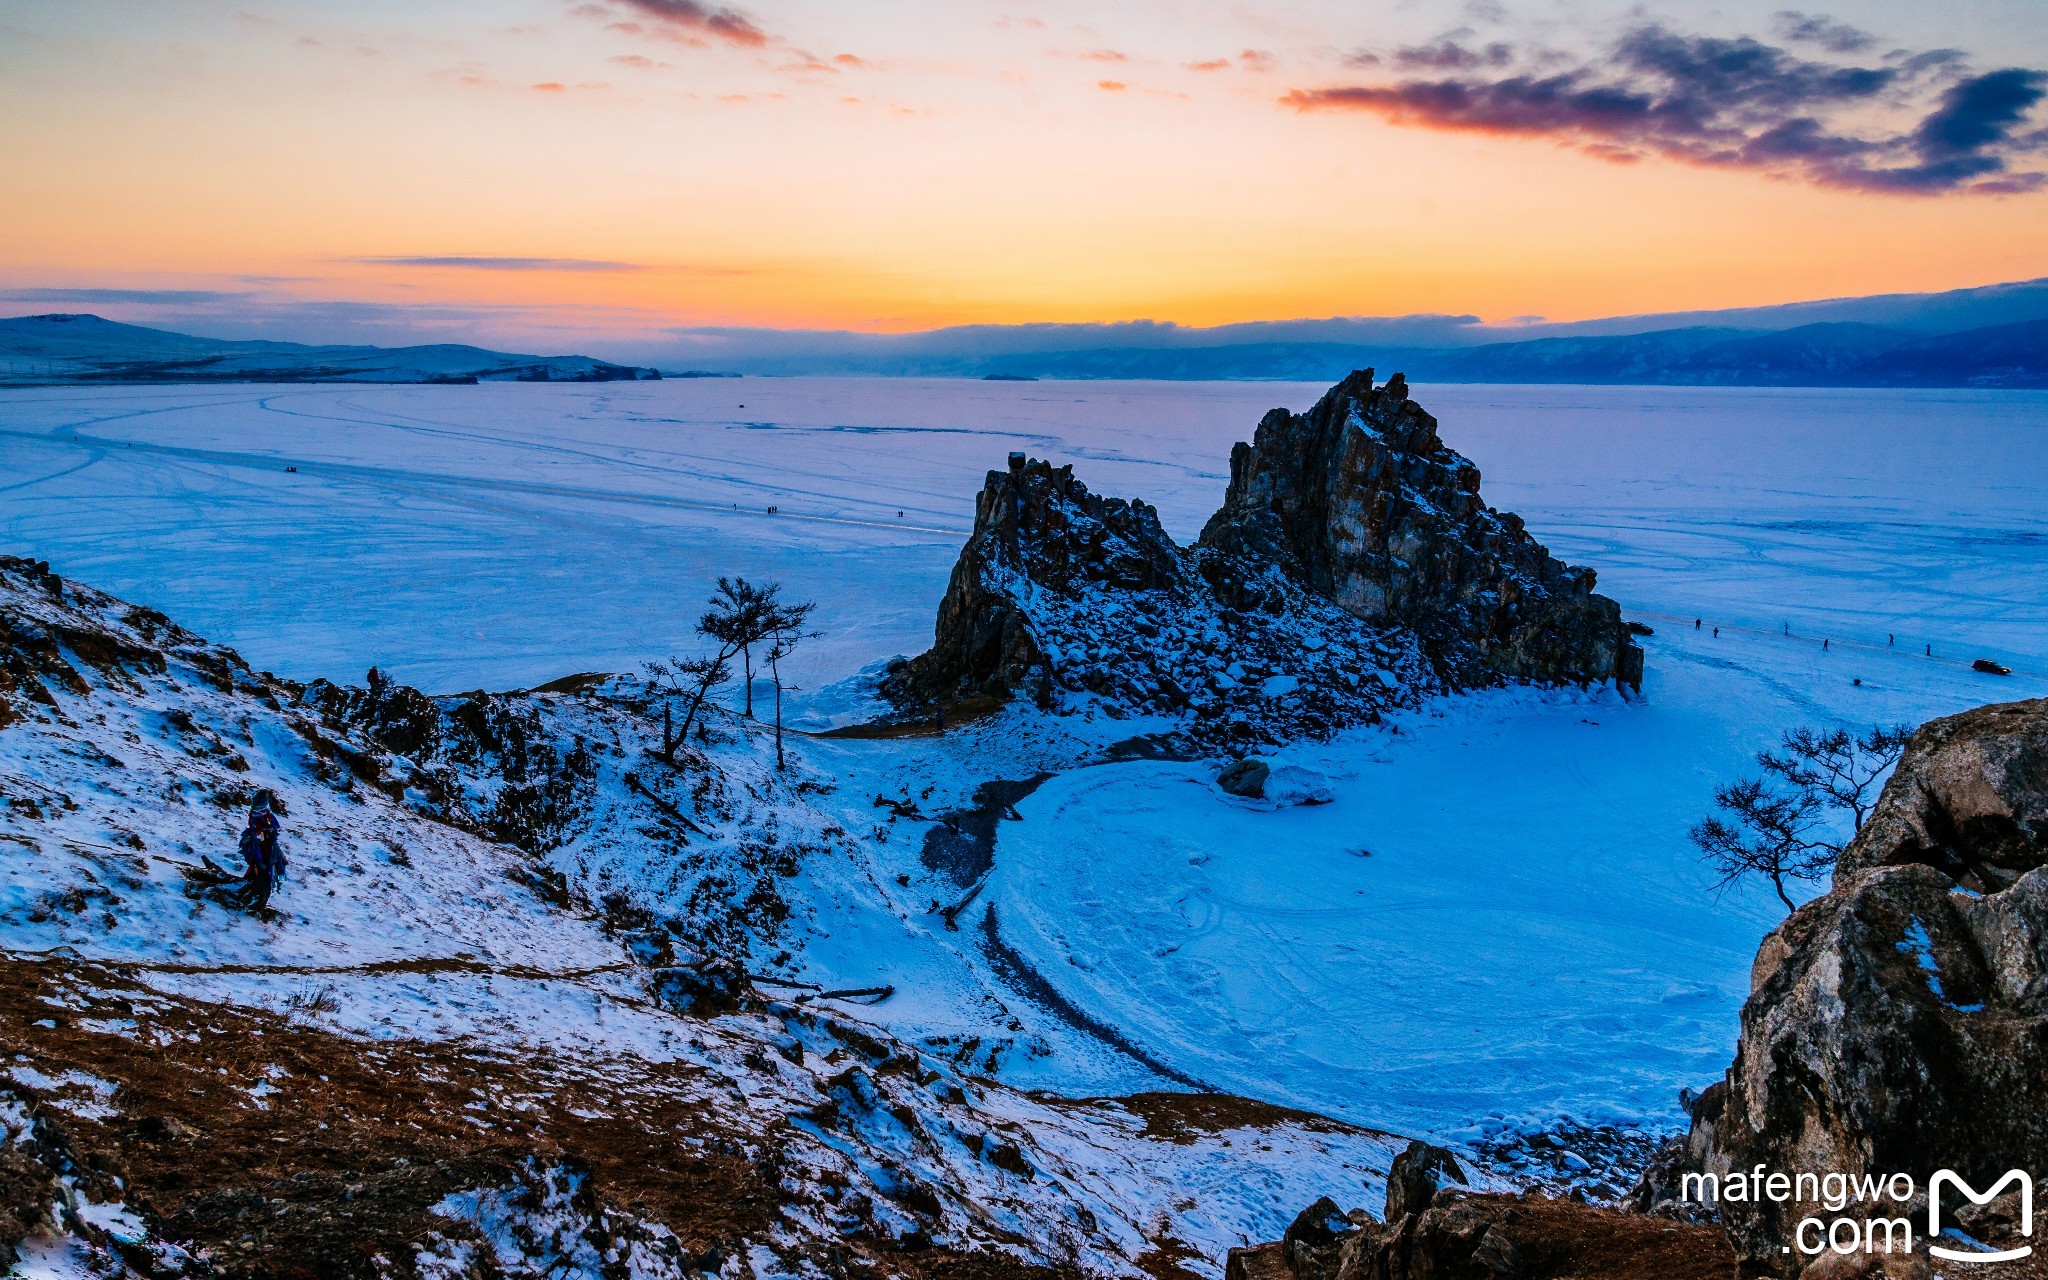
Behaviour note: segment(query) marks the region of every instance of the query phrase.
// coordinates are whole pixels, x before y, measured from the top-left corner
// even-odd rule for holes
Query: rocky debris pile
[[[1929,723],[1914,734],[1871,816],[1840,860],[1829,893],[1802,907],[1764,941],[1755,963],[1737,1056],[1726,1077],[1696,1103],[1689,1150],[1676,1150],[1661,1175],[1668,1184],[1686,1166],[1720,1176],[1748,1170],[1911,1176],[1923,1195],[1934,1172],[1946,1168],[1987,1189],[2012,1168],[2041,1172],[2048,1164],[2048,699],[1982,707]],[[1802,1217],[1835,1217],[1795,1189],[1791,1200],[1720,1197],[1720,1213],[1746,1263],[1761,1272],[1792,1275],[1809,1260],[1790,1244]],[[2002,1245],[2012,1232],[1998,1204],[1977,1210],[1957,1199],[1943,1217]],[[1879,1216],[1912,1216],[1915,1231],[1927,1228],[1925,1205],[1882,1201]]]
[[[1476,1158],[1519,1187],[1532,1188],[1557,1197],[1577,1193],[1597,1203],[1620,1202],[1654,1162],[1664,1145],[1663,1134],[1632,1126],[1607,1123],[1588,1123],[1567,1115],[1552,1120],[1539,1130],[1508,1128],[1470,1141],[1469,1148]]]
[[[1441,442],[1436,420],[1409,397],[1401,374],[1376,389],[1369,368],[1344,378],[1303,415],[1276,408],[1259,423],[1253,442],[1234,446],[1226,501],[1202,532],[1200,544],[1283,567],[1290,576],[1364,620],[1399,623],[1421,633],[1432,652],[1462,681],[1480,683],[1486,674],[1548,682],[1641,682],[1641,652],[1631,641],[1615,601],[1593,593],[1594,572],[1565,565],[1529,536],[1521,519],[1483,503],[1477,466]]]
[[[963,550],[940,608],[934,648],[888,673],[882,692],[909,709],[979,698],[1024,695],[1044,706],[1093,706],[1112,714],[1175,717],[1200,741],[1245,743],[1321,734],[1364,721],[1442,687],[1411,631],[1356,618],[1272,568],[1208,549],[1176,547],[1148,505],[1093,495],[1071,472],[1019,454],[1005,472],[991,472],[977,503],[976,529]]]
[[[1225,1280],[1546,1280],[1557,1276],[1598,1277],[1604,1280],[1733,1280],[1736,1259],[1719,1229],[1593,1207],[1572,1198],[1554,1199],[1532,1191],[1517,1195],[1479,1193],[1466,1189],[1464,1173],[1448,1151],[1416,1141],[1397,1159],[1389,1176],[1385,1222],[1358,1208],[1344,1213],[1327,1197],[1303,1212],[1278,1242],[1230,1251]]]
[[[1451,686],[1518,680],[1640,684],[1642,658],[1611,600],[1593,593],[1594,573],[1561,564],[1527,534],[1518,517],[1488,508],[1478,494],[1479,471],[1438,439],[1435,420],[1409,399],[1399,374],[1379,389],[1366,369],[1337,384],[1308,414],[1268,413],[1252,443],[1235,446],[1227,498],[1193,547],[1177,547],[1147,504],[1094,495],[1065,468],[1013,454],[1007,471],[990,472],[937,617],[933,649],[890,670],[881,691],[914,714],[963,700],[1028,696],[1043,706],[1099,706],[1114,713],[1178,717],[1198,742],[1322,735]]]
[[[330,730],[380,749],[383,756],[340,760],[348,773],[443,819],[456,822],[493,840],[539,854],[562,845],[583,822],[593,802],[599,768],[589,745],[578,736],[558,734],[546,722],[547,698],[524,694],[469,693],[436,699],[389,679],[373,667],[363,688],[316,680],[297,693],[296,704],[315,711]]]

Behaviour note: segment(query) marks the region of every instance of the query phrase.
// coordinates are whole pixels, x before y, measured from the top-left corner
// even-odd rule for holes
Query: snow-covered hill
[[[886,1274],[1020,1277],[1059,1267],[1096,1275],[1216,1274],[1225,1247],[1274,1235],[1300,1204],[1333,1190],[1355,1201],[1374,1193],[1394,1148],[1385,1135],[1236,1098],[1164,1093],[1079,1102],[1023,1093],[977,1073],[980,1045],[908,1043],[863,1018],[861,1003],[785,980],[730,981],[730,961],[706,953],[741,918],[758,938],[799,924],[778,885],[870,876],[833,802],[835,781],[808,763],[780,776],[758,738],[724,728],[680,771],[648,762],[643,696],[632,681],[570,681],[551,691],[433,701],[394,687],[301,686],[260,672],[156,615],[9,557],[0,561],[0,1041],[10,1059],[0,1082],[0,1248],[18,1250],[28,1274],[267,1274],[613,1276]],[[257,789],[279,798],[291,866],[265,917],[205,882],[204,858],[225,858]],[[391,750],[403,728],[416,759]]]
[[[660,378],[657,370],[618,365],[584,356],[538,356],[507,354],[455,343],[391,348],[368,346],[312,346],[287,342],[218,340],[125,324],[86,314],[43,314],[0,320],[0,387],[78,383],[268,382],[456,383],[485,381],[602,382]]]

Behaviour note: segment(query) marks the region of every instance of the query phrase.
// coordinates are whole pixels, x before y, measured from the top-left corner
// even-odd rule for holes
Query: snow
[[[1338,1185],[1364,1194],[1382,1181],[1397,1142],[1385,1135],[1275,1114],[1210,1127],[1191,1142],[1154,1135],[1125,1105],[1031,1097],[970,1075],[946,1055],[890,1041],[844,1006],[776,1002],[724,1018],[680,1017],[648,1000],[649,976],[588,912],[556,909],[524,887],[530,857],[411,811],[377,788],[345,786],[317,766],[309,715],[285,687],[251,678],[218,654],[75,582],[52,594],[40,573],[0,565],[0,602],[17,634],[67,634],[77,682],[50,676],[49,696],[0,734],[0,788],[12,814],[0,866],[0,933],[13,961],[92,965],[46,1001],[67,1018],[110,994],[148,1034],[168,995],[245,1008],[356,1037],[371,1061],[381,1039],[425,1041],[557,1064],[558,1080],[599,1083],[600,1104],[631,1114],[636,1097],[681,1094],[708,1119],[772,1141],[788,1167],[782,1223],[790,1245],[865,1226],[965,1243],[994,1241],[1032,1260],[1072,1262],[1095,1274],[1138,1276],[1133,1260],[1169,1233],[1198,1250],[1200,1273],[1214,1275],[1227,1246],[1278,1231],[1296,1204]],[[240,814],[229,790],[267,786],[282,803],[291,869],[263,919],[183,884],[201,850],[226,845]],[[561,1169],[533,1167],[534,1198],[479,1186],[443,1205],[503,1257],[590,1271],[562,1200],[575,1190]],[[805,772],[768,788],[766,735],[756,732],[720,745],[718,782],[779,804],[762,823],[737,813],[701,834],[704,858],[716,861],[732,827],[753,838],[769,820],[788,830],[830,816],[803,803]],[[596,777],[607,819],[557,852],[586,902],[652,850],[615,774]],[[114,1119],[121,1095],[109,1081],[20,1059],[9,1080],[59,1113]],[[553,733],[577,732],[601,755],[607,728],[646,737],[626,702],[536,697]],[[820,897],[843,890],[881,937],[905,932],[857,859],[819,858],[806,873]],[[45,1275],[90,1263],[98,1238],[120,1226],[84,1221],[27,1249]],[[313,1086],[272,1062],[230,1083],[252,1109]],[[667,1275],[656,1227],[625,1216],[608,1228],[648,1244],[634,1274]],[[475,1251],[453,1239],[420,1262],[459,1275]],[[882,1193],[909,1184],[928,1190],[939,1208],[917,1217]],[[1175,1209],[1207,1186],[1230,1186],[1182,1224]],[[491,1098],[469,1121],[487,1131],[504,1098]],[[26,1113],[1,1112],[13,1143],[26,1132]],[[836,1190],[873,1209],[846,1219]],[[856,797],[819,789],[819,801],[857,808]],[[839,924],[828,901],[815,916]]]
[[[1970,705],[1982,686],[1964,674],[1910,657],[1832,654],[1778,638],[1698,637],[1689,627],[1652,637],[1643,698],[1511,689],[1438,701],[1393,721],[1400,733],[1363,732],[1289,753],[1332,780],[1335,802],[1310,808],[1256,808],[1219,792],[1205,763],[1129,762],[1063,774],[1019,804],[1024,821],[1005,833],[986,900],[997,910],[1005,938],[1090,1015],[1119,1028],[1150,1053],[1215,1086],[1397,1131],[1458,1138],[1487,1117],[1534,1123],[1562,1114],[1668,1127],[1677,1120],[1676,1089],[1711,1082],[1727,1066],[1757,939],[1783,916],[1767,890],[1715,896],[1683,833],[1710,809],[1714,784],[1743,770],[1776,730],[1800,721],[1913,722]],[[2044,681],[1998,685],[2001,695],[2041,695]]]
[[[1486,495],[1654,627],[1643,698],[1512,689],[1434,702],[1382,729],[1288,750],[1329,782],[1332,804],[1271,809],[1234,803],[1211,785],[1215,762],[1074,763],[1147,724],[1015,714],[938,739],[797,741],[803,766],[839,783],[812,815],[855,834],[858,853],[805,866],[789,891],[807,904],[790,973],[832,988],[896,983],[898,996],[862,1015],[939,1053],[983,1037],[1004,1081],[1084,1096],[1160,1087],[1167,1077],[1016,986],[992,957],[988,928],[1072,1009],[1182,1077],[1384,1128],[1459,1140],[1562,1116],[1669,1129],[1678,1087],[1716,1079],[1729,1058],[1756,940],[1781,916],[1768,892],[1714,895],[1683,835],[1724,781],[1795,723],[1908,721],[2048,691],[2048,394],[1461,386],[1418,388],[1448,442],[1482,467]],[[1304,408],[1323,388],[1280,384],[1008,383],[794,379],[561,386],[108,388],[0,392],[0,546],[145,604],[287,676],[353,678],[371,664],[431,690],[528,686],[575,671],[627,670],[686,647],[699,602],[718,573],[777,579],[821,608],[797,678],[806,724],[845,723],[864,712],[852,673],[923,646],[984,473],[1014,448],[1068,464],[1097,492],[1152,502],[1175,537],[1189,539],[1221,499],[1229,450],[1275,402]],[[197,963],[295,966],[462,952],[554,968],[595,963],[601,939],[523,925],[527,902],[461,839],[419,867],[422,895],[380,866],[344,874],[344,845],[377,836],[376,814],[316,815],[302,827],[328,830],[294,883],[347,874],[351,892],[317,930],[235,921],[199,934],[171,913],[94,941],[96,950],[141,957],[163,937]],[[668,1053],[654,1027],[584,986],[446,974],[387,976],[329,1016],[372,1034],[581,1034],[600,1003],[607,1042]],[[869,798],[920,795],[927,815],[965,805],[979,782],[1058,772],[1000,825],[994,873],[952,930],[927,906],[967,891],[920,860],[924,823],[891,821]],[[283,1002],[299,977],[165,974],[164,985]],[[593,863],[650,893],[656,869],[619,848]],[[468,912],[463,884],[486,883],[505,909]],[[2011,679],[1968,671],[1979,654],[2011,664]]]

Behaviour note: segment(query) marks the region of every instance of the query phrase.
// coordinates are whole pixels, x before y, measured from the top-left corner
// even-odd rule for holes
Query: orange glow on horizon
[[[776,22],[750,8],[752,35],[657,40],[536,3],[525,26],[365,32],[302,0],[280,0],[288,19],[221,18],[177,37],[216,42],[205,59],[173,57],[155,14],[130,33],[82,11],[32,2],[0,83],[0,148],[11,176],[0,214],[0,287],[208,290],[253,316],[323,302],[412,309],[419,330],[657,335],[664,328],[716,325],[907,331],[957,324],[1157,320],[1196,325],[1304,317],[1437,313],[1567,320],[1941,289],[2048,276],[2048,193],[1914,197],[1853,192],[1654,158],[1623,166],[1545,138],[1400,127],[1366,111],[1296,111],[1286,95],[1341,74],[1313,33],[1245,32],[1064,30],[1055,18],[1003,25],[949,9],[879,50],[851,16],[797,5]]]

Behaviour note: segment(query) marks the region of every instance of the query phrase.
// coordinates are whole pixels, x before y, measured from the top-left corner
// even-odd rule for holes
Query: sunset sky
[[[244,0],[0,0],[0,312],[81,310],[212,334],[326,341],[445,336],[502,343],[638,341],[699,325],[904,330],[960,323],[1156,319],[1196,324],[1302,316],[1473,313],[1491,322],[1734,306],[2048,276],[2048,6],[2037,0],[1863,3],[1795,14],[1776,2],[1700,5],[1469,0],[1067,3],[1063,0],[750,0],[727,8],[684,0]]]

